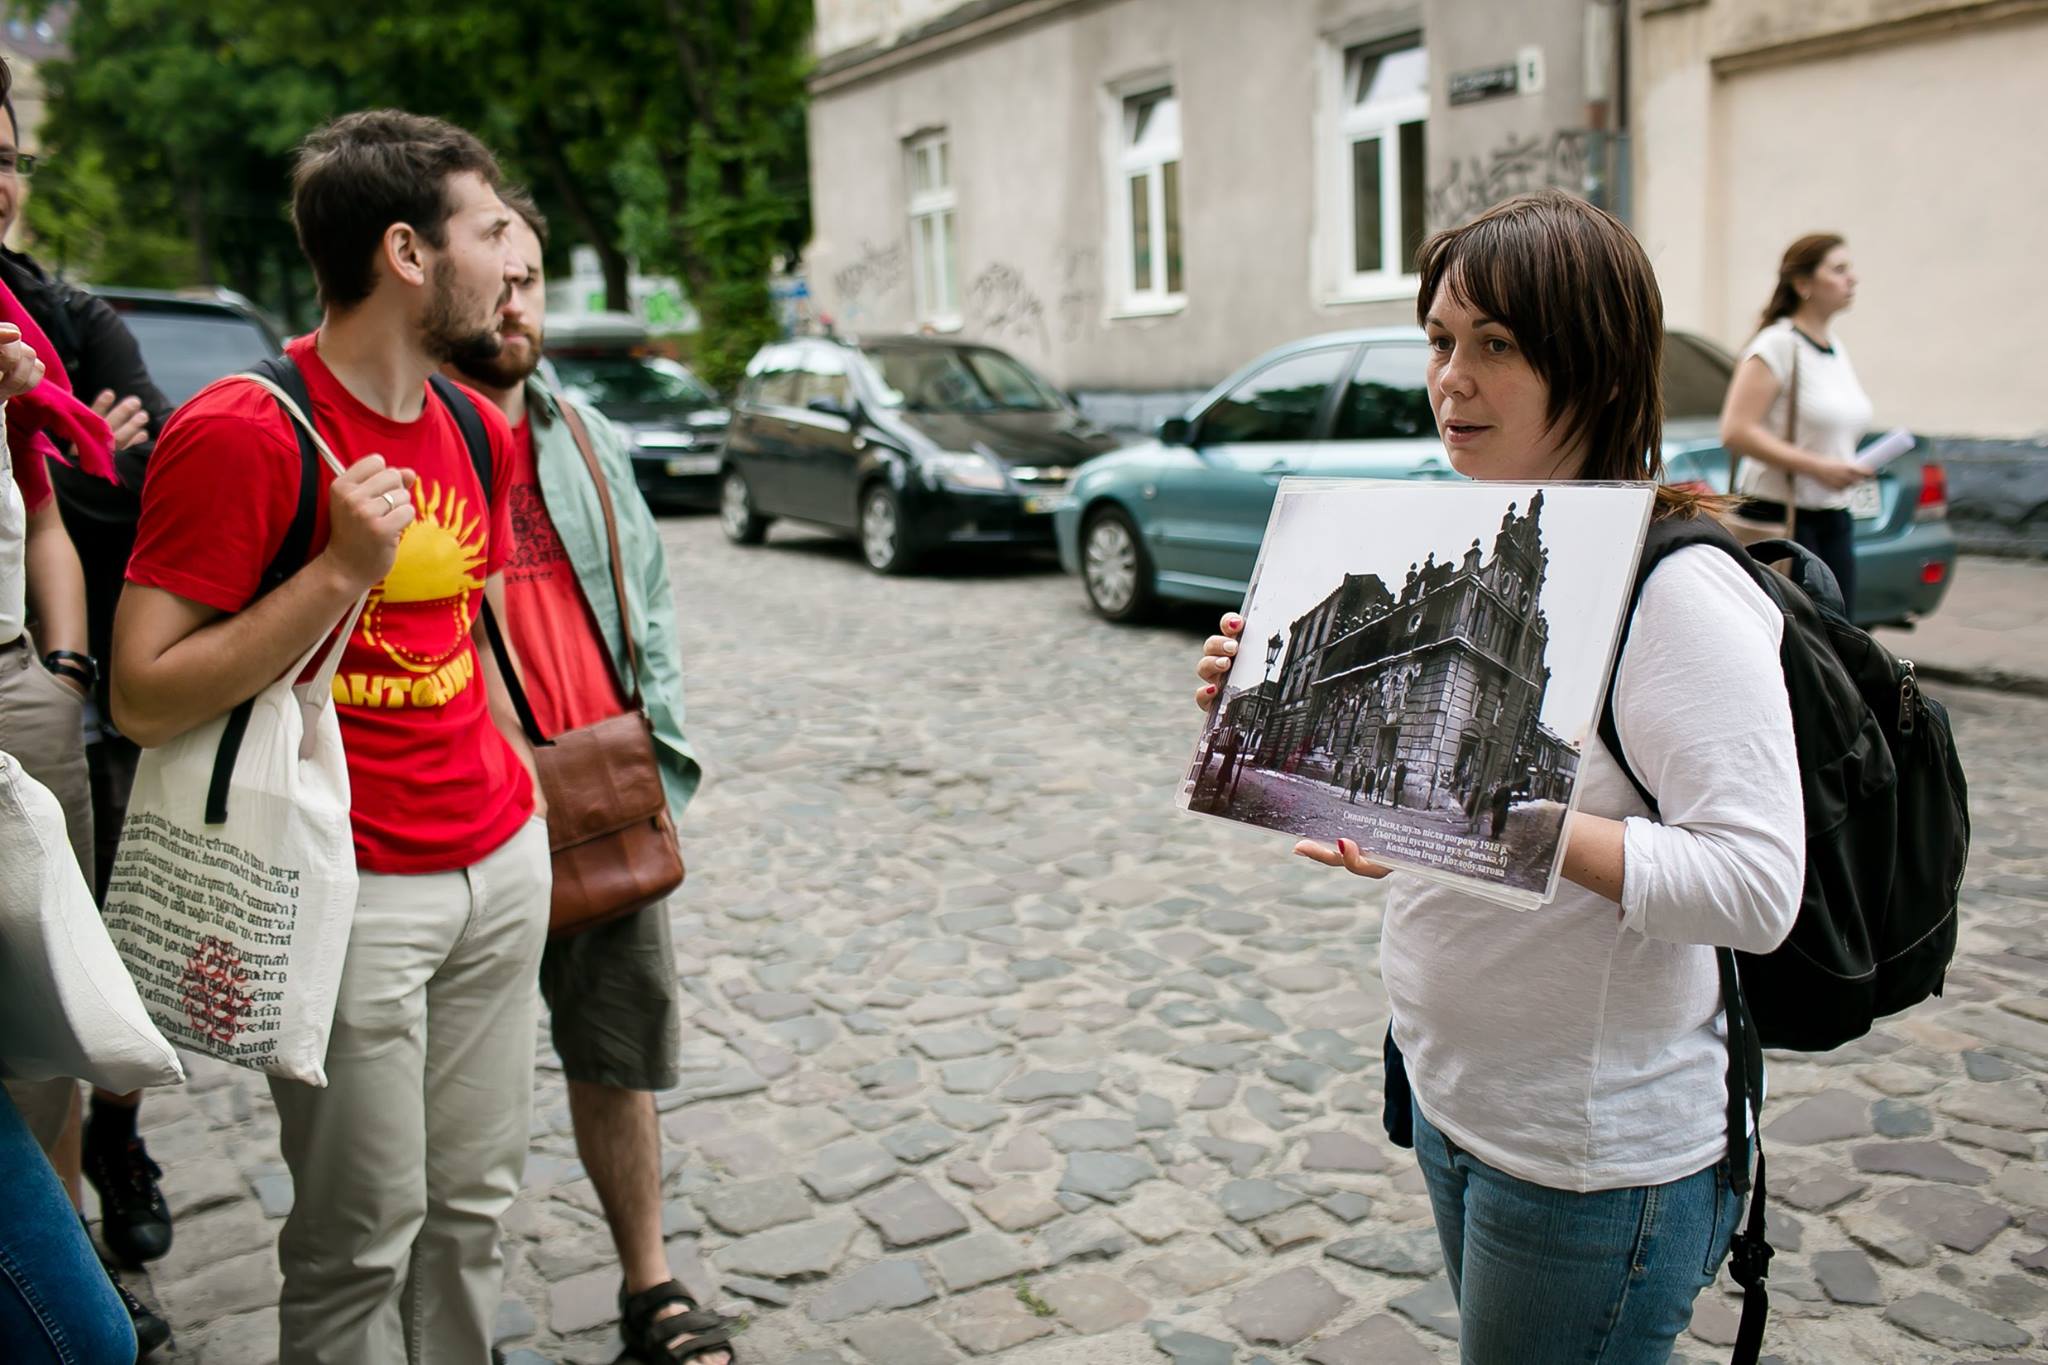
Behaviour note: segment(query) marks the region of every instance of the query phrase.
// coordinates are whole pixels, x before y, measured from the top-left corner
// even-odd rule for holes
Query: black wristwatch
[[[86,690],[91,691],[97,684],[99,677],[99,663],[91,656],[73,650],[52,650],[43,657],[44,667],[50,672],[73,680]]]

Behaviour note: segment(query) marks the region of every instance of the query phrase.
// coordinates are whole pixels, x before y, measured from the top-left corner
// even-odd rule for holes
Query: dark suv
[[[150,377],[169,401],[177,406],[214,380],[242,371],[281,352],[279,332],[264,313],[240,295],[224,289],[175,292],[144,289],[101,287],[92,290],[117,312],[137,342]]]
[[[1052,545],[1052,514],[1077,466],[1119,444],[1091,425],[1064,395],[1013,357],[990,346],[931,338],[892,336],[860,339],[807,338],[769,345],[754,357],[732,416],[721,483],[721,519],[727,536],[739,544],[758,544],[772,519],[786,518],[857,534],[866,563],[883,574],[909,571],[923,551],[949,544]]]

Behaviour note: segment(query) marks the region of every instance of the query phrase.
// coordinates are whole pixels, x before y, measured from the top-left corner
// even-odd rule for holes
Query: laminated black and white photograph
[[[1371,858],[1523,909],[1548,902],[1555,893],[1584,744],[1594,742],[1624,608],[1655,496],[1650,484],[1430,483],[1289,478],[1280,485],[1247,597],[1238,654],[1211,708],[1179,795],[1184,810],[1329,843],[1349,837]]]

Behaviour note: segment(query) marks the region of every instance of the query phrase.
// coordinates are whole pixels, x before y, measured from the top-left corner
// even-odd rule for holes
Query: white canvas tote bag
[[[65,833],[65,816],[57,798],[27,775],[11,755],[0,753],[0,1074],[25,1081],[77,1077],[117,1092],[178,1083],[184,1075],[176,1054],[152,1024],[109,939]]]
[[[330,685],[364,604],[360,599],[335,634],[321,636],[286,674],[240,708],[142,754],[104,906],[106,926],[156,1024],[175,1044],[231,1063],[319,1086],[326,1085],[324,1063],[358,890],[350,817],[350,784]],[[313,440],[323,460],[337,476],[344,467],[284,391],[260,376],[241,376],[271,391]]]

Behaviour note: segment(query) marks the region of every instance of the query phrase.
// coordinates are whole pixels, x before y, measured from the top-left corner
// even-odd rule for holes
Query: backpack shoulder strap
[[[442,375],[436,374],[428,379],[433,391],[455,419],[482,489],[482,495],[486,504],[491,500],[494,486],[494,462],[487,429],[474,401],[453,382]]]
[[[311,433],[285,412],[287,425],[295,433],[300,459],[298,493],[293,519],[276,555],[264,571],[259,592],[271,591],[304,566],[310,554],[320,488],[319,470],[320,458]],[[285,392],[310,419],[312,405],[303,374],[288,356],[279,354],[250,367],[250,372],[267,380]]]
[[[1654,517],[1649,526],[1623,617],[1598,724],[1598,734],[1617,764],[1652,812],[1657,810],[1657,800],[1630,767],[1622,747],[1614,717],[1614,700],[1622,659],[1644,588],[1651,574],[1669,556],[1692,545],[1712,544],[1735,558],[1754,579],[1762,570],[1745,547],[1713,516],[1703,513],[1688,516]]]

